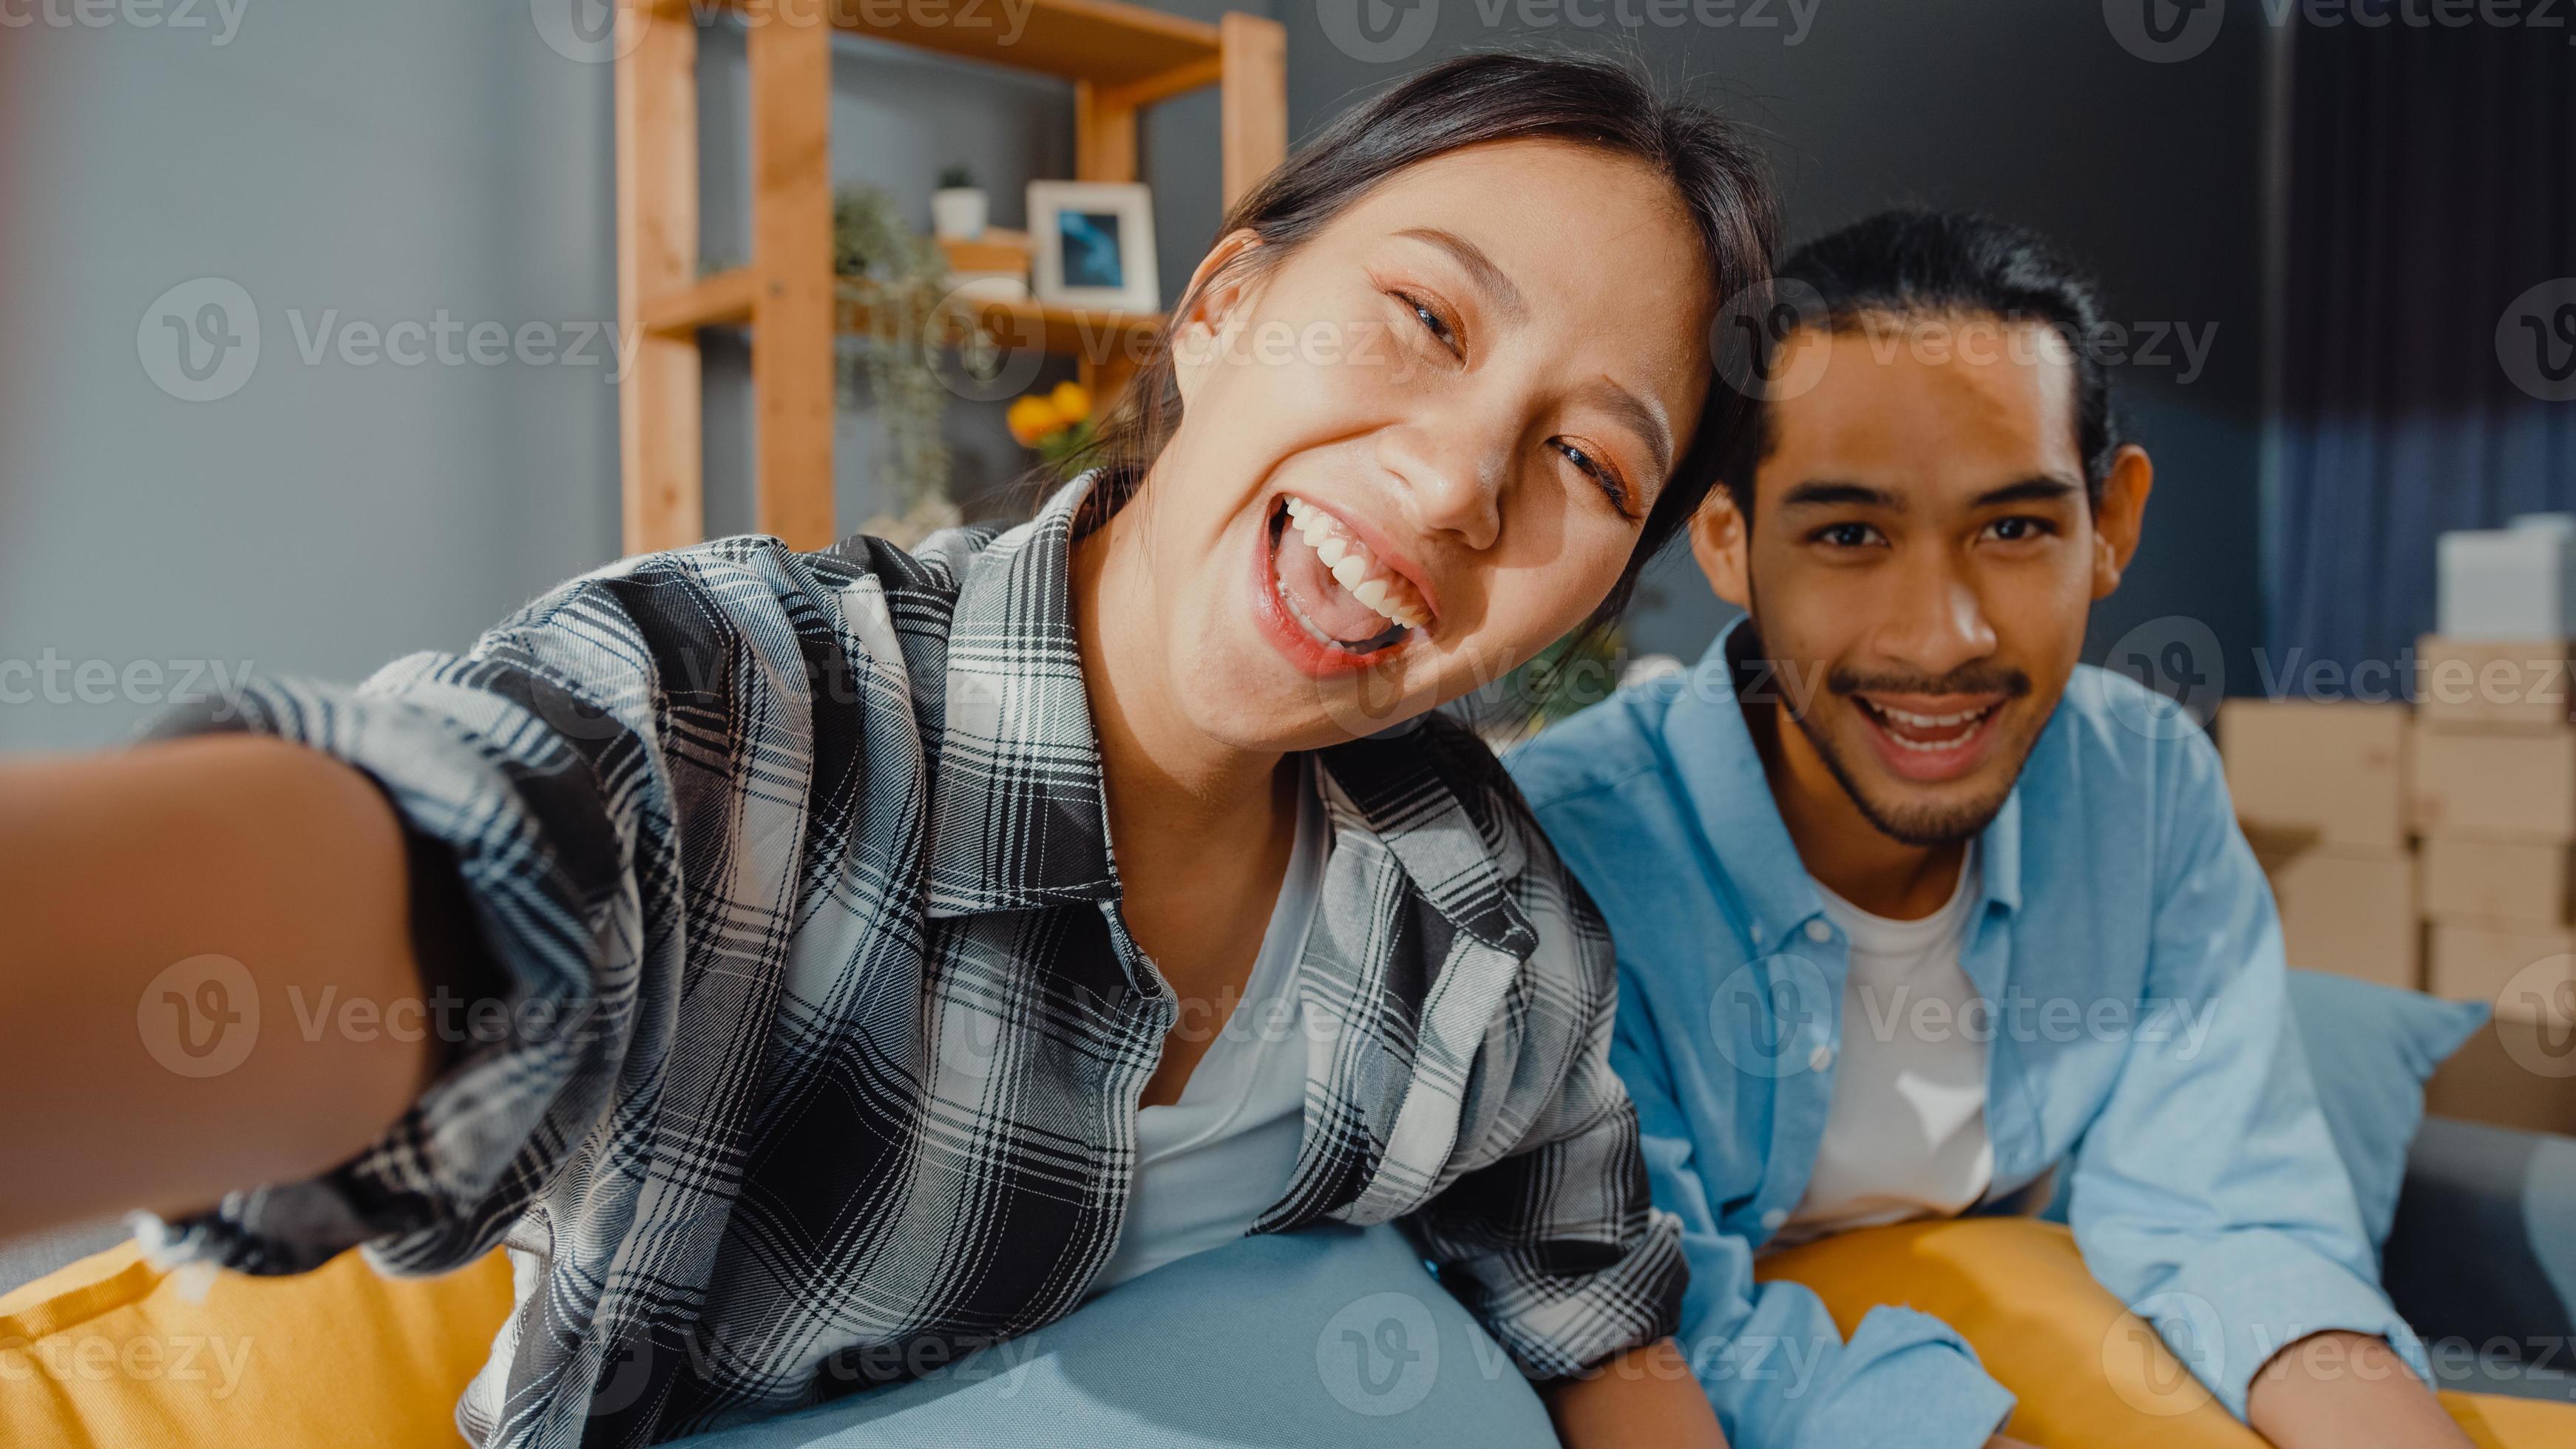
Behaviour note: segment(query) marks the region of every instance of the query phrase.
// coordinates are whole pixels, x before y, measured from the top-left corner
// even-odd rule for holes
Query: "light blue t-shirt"
[[[2271,893],[2234,819],[2216,749],[2176,706],[2120,675],[2079,667],[2004,806],[1976,843],[1982,871],[1960,963],[1984,1006],[1993,1180],[1976,1210],[2001,1210],[2061,1166],[2071,1173],[2070,1225],[2090,1273],[2156,1329],[2229,1410],[2242,1418],[2252,1375],[2281,1346],[2324,1329],[2383,1336],[2429,1381],[2421,1345],[2382,1295],[2350,1182],[2329,1136],[2287,1008],[2282,939]],[[1655,1204],[1682,1217],[1689,1276],[1681,1339],[1732,1443],[1794,1446],[1864,1442],[1901,1423],[1911,1444],[1975,1449],[2014,1403],[1947,1324],[1901,1306],[1873,1308],[1846,1342],[1814,1293],[1792,1282],[1755,1283],[1752,1256],[1796,1211],[1824,1137],[1841,1045],[1850,940],[1826,909],[1779,816],[1726,659],[1739,624],[1690,671],[1629,689],[1560,725],[1506,761],[1562,857],[1605,914],[1618,948],[1620,1000],[1611,1058],[1637,1106]]]
[[[1189,1030],[1194,1022],[1217,1033],[1173,1104],[1142,1107],[1137,1117],[1138,1161],[1128,1213],[1116,1251],[1086,1291],[1093,1295],[1166,1263],[1237,1239],[1290,1188],[1300,1152],[1308,1061],[1297,970],[1319,903],[1331,836],[1310,757],[1303,762],[1293,852],[1242,997],[1217,1024],[1218,1003],[1184,1003],[1175,1030]]]

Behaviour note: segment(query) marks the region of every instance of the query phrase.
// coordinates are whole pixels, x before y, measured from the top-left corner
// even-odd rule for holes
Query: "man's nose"
[[[1945,558],[1926,557],[1909,564],[1895,611],[1882,623],[1873,642],[1878,655],[1936,679],[1992,654],[1997,640],[1975,589]]]

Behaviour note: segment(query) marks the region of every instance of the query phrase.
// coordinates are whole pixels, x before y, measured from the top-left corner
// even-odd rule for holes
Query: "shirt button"
[[[1832,940],[1832,928],[1821,918],[1808,920],[1803,932],[1811,942],[1822,944]]]
[[[1821,1073],[1830,1067],[1834,1058],[1833,1048],[1829,1044],[1819,1043],[1813,1047],[1807,1059],[1808,1066],[1811,1071]]]
[[[1765,1229],[1775,1231],[1786,1224],[1789,1215],[1786,1210],[1775,1207],[1763,1213],[1759,1221]]]

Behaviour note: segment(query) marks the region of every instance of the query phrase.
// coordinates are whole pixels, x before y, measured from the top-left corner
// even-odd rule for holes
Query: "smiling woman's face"
[[[1563,142],[1519,141],[1465,148],[1398,172],[1285,257],[1222,277],[1216,264],[1250,244],[1246,233],[1228,239],[1201,269],[1206,286],[1174,340],[1184,415],[1140,494],[1110,525],[1135,536],[1152,618],[1104,620],[1120,629],[1149,628],[1173,709],[1211,737],[1250,749],[1311,749],[1385,728],[1494,680],[1582,622],[1618,580],[1673,463],[1686,449],[1710,377],[1705,341],[1716,301],[1699,238],[1672,185],[1639,161]]]

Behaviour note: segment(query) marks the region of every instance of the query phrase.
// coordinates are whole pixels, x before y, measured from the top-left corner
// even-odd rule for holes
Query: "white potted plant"
[[[943,240],[970,241],[979,239],[987,228],[988,200],[986,193],[976,185],[971,171],[963,166],[949,166],[941,172],[939,187],[931,198],[934,233]]]

